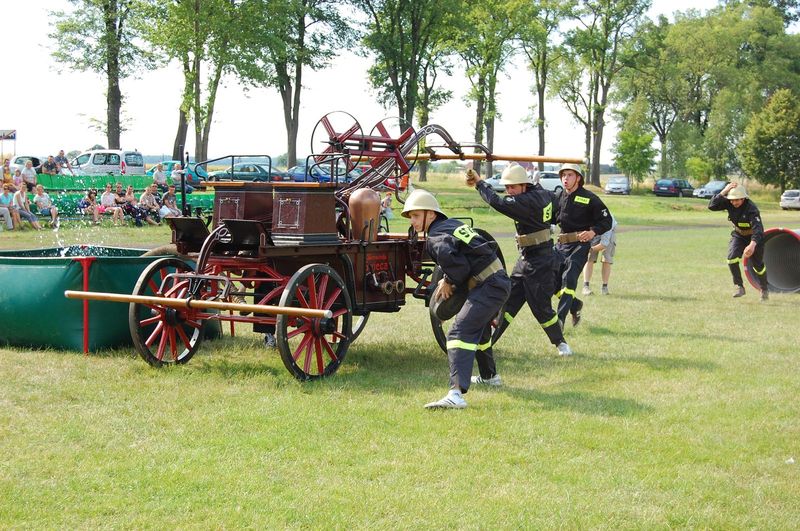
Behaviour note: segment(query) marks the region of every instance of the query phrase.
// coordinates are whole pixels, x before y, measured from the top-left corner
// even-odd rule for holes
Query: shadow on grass
[[[700,298],[681,295],[665,295],[641,293],[623,293],[616,296],[622,300],[646,301],[655,302],[686,302],[699,300]]]
[[[610,397],[590,394],[585,392],[569,391],[550,393],[534,390],[505,387],[504,392],[516,398],[526,401],[536,401],[544,410],[565,410],[590,415],[625,417],[650,413],[654,408],[631,399]]]
[[[659,330],[653,329],[645,330],[613,329],[600,326],[587,326],[586,328],[594,335],[621,337],[646,338],[663,338],[673,340],[681,339],[700,340],[704,342],[708,342],[709,338],[708,333],[693,333],[677,331],[673,329],[663,329]],[[734,343],[740,343],[740,339],[724,336],[715,336],[712,340]]]

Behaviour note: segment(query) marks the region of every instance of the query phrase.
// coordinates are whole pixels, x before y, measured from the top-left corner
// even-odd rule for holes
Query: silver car
[[[631,192],[630,182],[628,178],[624,176],[611,176],[608,180],[604,189],[606,194],[618,194],[629,195]]]
[[[785,210],[792,209],[800,209],[800,190],[796,190],[787,190],[781,195],[780,202],[780,207]]]

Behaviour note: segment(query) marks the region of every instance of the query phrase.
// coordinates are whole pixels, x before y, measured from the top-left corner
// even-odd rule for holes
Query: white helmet
[[[527,173],[523,167],[517,164],[509,164],[504,170],[499,181],[501,185],[529,184],[529,181]]]
[[[560,177],[563,171],[568,170],[572,170],[578,174],[582,179],[584,176],[584,172],[579,165],[570,163],[566,163],[561,166],[558,172]]]
[[[430,192],[420,189],[416,189],[412,192],[411,192],[405,202],[401,216],[408,218],[410,217],[409,212],[416,210],[430,210],[444,215],[437,200]]]
[[[730,190],[727,195],[727,199],[732,200],[741,199],[745,199],[749,197],[747,193],[746,189],[743,185],[739,184]]]

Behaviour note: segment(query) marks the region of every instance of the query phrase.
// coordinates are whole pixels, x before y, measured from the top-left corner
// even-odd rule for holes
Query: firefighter
[[[495,344],[517,314],[525,302],[551,342],[557,349],[559,355],[567,356],[573,353],[565,341],[558,317],[552,307],[551,300],[554,293],[555,257],[551,231],[555,210],[555,196],[540,185],[531,183],[524,168],[517,164],[511,164],[503,171],[500,181],[505,187],[507,195],[502,198],[472,169],[467,171],[466,184],[475,187],[482,197],[491,207],[514,221],[516,232],[516,240],[520,256],[511,274],[511,291],[504,309],[504,318],[495,331],[492,339]],[[483,375],[473,377],[473,383],[484,383]]]
[[[450,391],[441,400],[425,405],[425,409],[464,408],[467,404],[463,397],[470,387],[473,363],[477,359],[480,372],[488,380],[495,379],[499,383],[491,347],[491,322],[505,302],[509,294],[510,282],[497,255],[495,242],[488,241],[470,227],[457,220],[448,219],[431,193],[417,188],[408,196],[401,215],[409,219],[415,232],[426,234],[426,251],[443,271],[445,276],[439,281],[432,296],[432,302],[449,299],[458,290],[466,294],[465,302],[455,316],[447,335],[447,349],[450,372]]]
[[[564,187],[559,202],[557,221],[561,231],[558,237],[557,251],[561,255],[560,274],[561,279],[560,290],[556,295],[559,299],[557,314],[563,327],[567,314],[571,313],[573,326],[577,326],[581,319],[582,301],[576,298],[575,292],[580,274],[587,260],[593,238],[611,229],[612,225],[612,218],[606,206],[599,197],[584,188],[584,177],[582,169],[577,164],[563,164],[558,173]]]
[[[728,250],[727,261],[736,288],[732,296],[736,298],[746,295],[739,264],[743,256],[751,260],[753,270],[759,282],[762,302],[768,300],[768,288],[766,267],[763,260],[764,247],[763,242],[764,229],[757,206],[750,200],[745,187],[736,183],[729,183],[716,195],[711,198],[708,208],[713,211],[728,210],[728,219],[732,222],[734,229],[731,234]]]

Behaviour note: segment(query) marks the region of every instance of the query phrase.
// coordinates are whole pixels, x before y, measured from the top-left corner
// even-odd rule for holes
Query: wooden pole
[[[430,155],[426,153],[422,153],[415,156],[413,155],[406,157],[409,160],[490,160],[494,161],[499,160],[508,161],[531,162],[556,163],[566,163],[583,164],[585,159],[579,158],[521,155],[499,154],[488,155],[480,153],[465,153],[461,155],[450,153]]]
[[[68,290],[64,292],[66,298],[73,299],[92,300],[112,302],[133,303],[156,305],[180,309],[190,308],[195,309],[209,309],[239,311],[280,315],[280,314],[298,317],[321,318],[331,318],[333,313],[329,310],[264,305],[233,303],[215,301],[148,296],[143,296],[85,291],[76,291]]]

